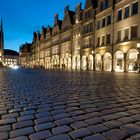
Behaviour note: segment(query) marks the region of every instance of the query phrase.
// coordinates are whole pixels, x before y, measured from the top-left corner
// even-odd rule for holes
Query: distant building
[[[3,25],[2,20],[1,18],[0,31],[0,66],[4,66],[8,67],[18,65],[19,63],[19,53],[13,50],[9,49],[4,49],[4,36]]]
[[[2,58],[3,62],[3,65],[8,67],[15,66],[19,65],[19,53],[15,51],[7,49],[4,49],[4,53]]]
[[[140,64],[140,4],[140,0],[86,0],[85,4],[84,9],[81,8],[81,4],[79,4],[75,7],[75,11],[70,10],[69,6],[66,6],[64,10],[64,17],[62,21],[58,19],[57,13],[54,18],[54,25],[51,29],[50,25],[46,28],[42,27],[42,32],[34,32],[33,39],[31,47],[30,59],[30,63],[32,67],[41,65],[47,69],[53,68],[57,68],[71,70],[84,70],[105,71],[128,72],[137,72],[139,68]]]
[[[20,55],[19,59],[19,63],[21,66],[26,68],[31,67],[31,62],[30,64],[31,60],[30,54],[31,56],[30,52],[31,54],[31,44],[30,43],[26,43],[22,45],[21,44],[20,50],[19,57]]]
[[[2,59],[4,46],[4,36],[3,27],[2,20],[1,18],[0,31],[0,65],[2,65]]]

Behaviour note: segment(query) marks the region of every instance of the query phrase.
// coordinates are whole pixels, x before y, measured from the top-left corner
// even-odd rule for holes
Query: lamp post
[[[94,60],[95,62],[94,55],[94,50],[92,50],[93,62],[92,62],[93,64],[92,68],[93,66],[93,70],[95,70],[95,67],[94,62],[95,64]]]
[[[138,72],[140,72],[140,43],[137,43],[137,48],[139,52],[138,55]]]

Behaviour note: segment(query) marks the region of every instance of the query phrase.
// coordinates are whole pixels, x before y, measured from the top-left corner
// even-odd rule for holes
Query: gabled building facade
[[[27,68],[31,67],[32,63],[31,62],[31,44],[30,43],[26,43],[22,45],[21,45],[20,49],[19,60],[19,64],[23,66],[21,67]]]
[[[64,12],[64,17],[62,21],[58,19],[58,13],[54,17],[54,24],[53,28],[48,26],[47,29],[43,28],[41,34],[39,32],[35,32],[33,41],[31,47],[31,54],[32,66],[42,66],[46,68],[55,68],[71,70],[86,70],[105,71],[128,72],[135,72],[139,70],[140,62],[140,0],[126,0],[128,1],[120,0],[86,0],[83,10],[81,7],[81,3],[75,7],[75,11],[71,11],[68,6],[65,7]]]
[[[81,38],[82,22],[82,16],[83,10],[81,8],[81,4],[82,3],[78,4],[75,8],[74,23],[73,28],[73,32],[72,47],[72,69],[75,70],[80,70],[81,64]]]
[[[60,66],[60,56],[61,42],[61,31],[62,21],[58,19],[58,15],[57,13],[54,17],[54,25],[52,31],[52,40],[51,47],[51,51],[52,57],[51,55],[52,64],[52,68],[59,68]]]

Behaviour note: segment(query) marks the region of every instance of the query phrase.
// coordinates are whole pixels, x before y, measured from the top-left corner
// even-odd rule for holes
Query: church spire
[[[0,31],[4,32],[3,31],[3,26],[2,17],[1,20]]]

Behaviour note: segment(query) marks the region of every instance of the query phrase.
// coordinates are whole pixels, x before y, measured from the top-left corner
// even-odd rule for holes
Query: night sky
[[[46,27],[49,25],[52,26],[54,22],[54,14],[57,13],[59,14],[59,18],[63,20],[64,10],[65,6],[70,5],[70,10],[74,10],[76,5],[82,2],[82,8],[84,7],[85,1],[86,0],[0,0],[0,16],[3,20],[4,31],[5,37],[5,48],[8,49],[12,49],[18,51],[19,51],[19,46],[24,43],[27,42],[31,42],[33,37],[33,32],[39,30],[40,30],[43,25]]]

